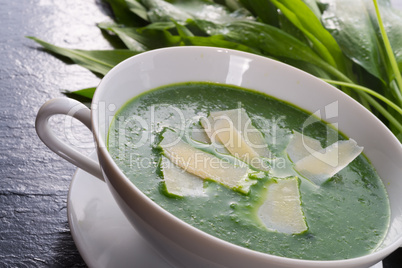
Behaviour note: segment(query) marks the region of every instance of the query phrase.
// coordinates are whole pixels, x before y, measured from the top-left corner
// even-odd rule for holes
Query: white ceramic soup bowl
[[[337,89],[310,75],[297,69],[270,59],[246,53],[224,49],[204,47],[175,47],[146,52],[126,60],[111,70],[102,80],[95,93],[90,110],[78,102],[65,98],[50,100],[40,110],[37,117],[36,126],[38,134],[45,144],[58,154],[79,167],[105,181],[121,209],[135,228],[162,256],[176,267],[307,267],[368,267],[376,264],[399,247],[402,243],[402,146],[396,138],[380,121],[361,105]],[[333,261],[316,261],[295,259],[275,256],[254,251],[229,243],[202,232],[170,214],[148,198],[126,177],[115,163],[107,150],[106,143],[108,129],[115,112],[132,98],[151,89],[170,84],[188,81],[206,81],[234,85],[262,92],[295,105],[312,113],[323,109],[332,103],[337,102],[338,111],[336,122],[342,132],[357,141],[359,145],[364,147],[364,152],[374,165],[385,185],[389,195],[391,211],[390,227],[382,246],[377,251],[362,257]],[[65,114],[77,118],[92,130],[99,162],[94,161],[82,155],[55,137],[48,125],[48,119],[54,114]]]

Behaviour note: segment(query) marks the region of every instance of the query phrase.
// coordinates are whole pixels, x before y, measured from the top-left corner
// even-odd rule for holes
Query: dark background
[[[96,23],[108,20],[109,10],[105,4],[98,0],[0,0],[0,223],[0,267],[86,267],[76,248],[71,236],[67,218],[67,197],[69,184],[76,168],[50,151],[37,137],[34,127],[34,123],[37,111],[44,102],[52,98],[64,96],[61,92],[65,90],[75,90],[98,85],[99,78],[83,68],[73,65],[68,65],[41,50],[34,42],[24,37],[30,35],[64,47],[86,49],[106,49],[110,47],[96,26]],[[63,126],[61,119],[56,117],[54,125],[64,140],[79,144],[87,154],[93,150],[89,131],[77,123],[71,127],[68,133],[62,132]],[[384,267],[402,267],[402,250],[398,250],[384,261]],[[402,9],[402,0],[396,0],[395,5]]]

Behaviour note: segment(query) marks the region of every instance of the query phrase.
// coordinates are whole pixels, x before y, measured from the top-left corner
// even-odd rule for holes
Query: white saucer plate
[[[117,267],[122,268],[129,267],[146,268],[144,267],[163,268],[175,268],[169,264],[160,256],[154,250],[138,233],[129,222],[119,208],[105,183],[95,177],[78,168],[72,179],[68,196],[68,219],[72,236],[79,251],[86,264],[90,267],[102,268]],[[381,262],[370,268],[383,268]],[[91,158],[96,159],[96,154],[92,153]]]
[[[72,235],[76,245],[83,259],[89,267],[103,268],[114,267],[136,267],[140,268],[145,267],[172,268],[172,266],[162,259],[144,239],[139,235],[126,218],[119,208],[113,197],[109,191],[106,184],[95,177],[78,168],[73,177],[70,187],[68,198],[68,219]],[[93,153],[90,158],[95,158]]]

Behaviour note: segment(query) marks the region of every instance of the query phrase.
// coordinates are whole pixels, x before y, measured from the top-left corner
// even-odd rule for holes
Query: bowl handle
[[[35,126],[37,134],[44,144],[57,154],[63,158],[94,176],[104,181],[103,175],[99,163],[82,154],[71,146],[60,140],[51,129],[49,125],[49,119],[54,115],[67,115],[77,119],[92,131],[91,124],[91,112],[85,105],[75,100],[67,98],[56,98],[46,102],[39,110],[36,119]]]

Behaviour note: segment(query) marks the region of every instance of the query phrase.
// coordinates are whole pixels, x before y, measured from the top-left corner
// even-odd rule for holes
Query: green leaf
[[[397,101],[395,102],[399,102],[399,104],[402,108],[402,95],[401,91],[396,82],[396,80],[393,80],[389,85],[389,90],[385,92],[388,98],[395,100]]]
[[[395,55],[398,65],[399,69],[402,70],[402,13],[390,8],[382,8],[381,10],[383,18],[384,26],[389,38],[390,43]]]
[[[146,21],[150,21],[149,20],[146,9],[142,4],[135,0],[125,0],[127,6],[129,10],[135,14],[139,17]]]
[[[127,26],[141,26],[142,22],[139,21],[137,15],[130,11],[125,0],[105,0],[106,2],[110,4],[111,8],[112,8],[115,19],[118,23],[123,24]]]
[[[168,2],[161,0],[142,0],[142,4],[147,8],[148,12],[147,12],[149,20],[152,22],[169,22],[173,19],[179,22],[184,22],[188,19],[193,18],[190,14],[184,11]]]
[[[90,87],[92,88],[87,88],[75,91],[69,91],[65,92],[66,95],[71,96],[77,96],[84,97],[90,99],[92,99],[96,89],[96,87]]]
[[[107,30],[112,32],[118,36],[128,49],[138,52],[143,52],[147,50],[149,49],[141,43],[136,40],[138,36],[138,34],[136,34],[136,28],[130,28],[122,27],[119,25],[114,24],[110,23],[101,23],[97,26],[103,30]]]
[[[303,1],[310,9],[320,21],[321,18],[321,12],[318,5],[316,0],[303,0]]]
[[[201,46],[208,46],[224,48],[233,49],[246,52],[262,55],[260,51],[244,45],[234,42],[224,40],[223,36],[214,35],[216,36],[204,37],[197,36],[189,37],[184,37],[183,40],[186,45]]]
[[[104,75],[119,62],[142,51],[169,46],[186,45],[209,46],[235,49],[265,56],[290,64],[319,77],[337,81],[340,88],[358,100],[388,125],[391,130],[402,140],[402,117],[398,107],[402,102],[402,93],[398,87],[382,41],[372,0],[164,0],[106,0],[113,9],[115,23],[103,23],[98,26],[106,32],[105,36],[119,42],[119,46],[125,45],[129,50],[122,49],[110,50],[83,50],[62,48],[30,36],[48,51],[58,56],[66,57],[76,63],[100,75]],[[399,70],[402,65],[402,15],[392,8],[389,0],[379,0],[384,24]],[[92,98],[95,88],[89,88],[64,94],[86,103]],[[352,81],[358,81],[360,85],[371,88],[352,91],[348,87],[358,89],[359,85],[354,86]],[[352,62],[346,56],[354,62],[352,71]],[[381,102],[371,96],[377,97]],[[320,17],[325,27],[320,22]]]
[[[194,35],[188,28],[182,25],[177,22],[173,22],[175,23],[178,34],[183,38],[188,37],[193,37]]]
[[[361,66],[374,76],[383,81],[387,76],[382,59],[382,52],[378,45],[379,40],[374,29],[363,0],[329,0],[331,1],[325,0],[328,4],[322,15],[322,21],[324,25],[334,37],[345,55],[357,64]]]
[[[244,9],[244,7],[240,0],[216,0],[214,1],[220,4],[225,5],[229,10],[233,11],[241,9]]]
[[[379,27],[385,49],[391,68],[393,77],[390,78],[391,82],[395,81],[395,82],[399,89],[398,95],[396,95],[399,96],[398,102],[402,103],[402,98],[400,98],[400,97],[402,93],[402,78],[400,70],[396,59],[393,51],[387,34],[383,23],[378,4],[377,0],[374,0],[375,9]]]
[[[183,1],[179,0],[168,1],[158,0],[143,0],[144,5],[149,9],[148,14],[152,22],[166,22],[171,20],[175,20],[179,23],[183,23],[189,19],[199,19],[222,23],[237,20],[254,20],[251,14],[244,9],[239,9],[232,12],[228,7],[212,2],[214,1],[200,0],[187,0]]]
[[[101,75],[104,75],[117,64],[126,59],[139,53],[128,50],[91,50],[93,51],[74,49],[69,49],[60,47],[53,45],[41,40],[34,37],[28,37],[41,45],[47,50],[56,54],[57,55],[67,57],[75,63],[80,65],[92,71]]]
[[[249,11],[248,13],[243,7],[232,12],[229,7],[209,1],[205,0],[186,0],[184,1],[176,0],[171,2],[174,6],[186,12],[191,15],[195,19],[206,20],[218,23],[222,23],[229,22],[236,20],[256,20]]]
[[[195,20],[195,23],[208,34],[213,35],[224,35],[226,40],[239,43],[254,49],[262,51],[263,54],[278,57],[288,58],[313,64],[321,68],[330,73],[341,75],[337,70],[323,60],[307,45],[294,37],[275,27],[263,23],[248,21],[237,21],[222,25],[215,24],[211,22]]]
[[[273,26],[279,26],[278,13],[277,8],[268,0],[240,0],[240,1],[247,9],[251,11],[252,14],[260,19],[260,21]]]
[[[396,103],[399,103],[399,107],[402,107],[402,100],[401,93],[395,81],[395,80],[391,82],[390,87],[391,90],[385,92],[384,96],[390,100],[395,100]],[[402,129],[399,129],[391,124],[389,124],[391,130],[399,139],[402,143]],[[388,110],[397,120],[397,121],[402,123],[402,115],[400,112],[399,114],[395,111],[392,109],[388,109]]]
[[[130,36],[145,46],[149,49],[153,49],[165,47],[175,46],[179,45],[181,40],[180,36],[174,35],[168,30],[175,27],[175,23],[171,22],[159,22],[150,24],[147,26],[142,28],[134,29],[130,32],[127,32]]]
[[[319,20],[306,4],[300,0],[271,0],[294,25],[310,40],[313,45],[313,49],[327,62],[342,71],[346,70],[345,69],[344,57],[340,48],[335,40],[332,36],[323,26]]]
[[[399,70],[402,70],[402,15],[401,11],[394,9],[389,2],[390,1],[378,1],[379,6],[379,10],[381,15],[382,24],[384,28],[386,36],[386,39],[381,32],[381,27],[377,27],[378,23],[378,17],[375,8],[367,3],[368,9],[374,25],[379,34],[380,32],[384,42],[388,39],[387,41],[392,48],[393,54],[397,63]],[[395,77],[390,76],[390,81]]]
[[[310,64],[306,62],[293,60],[289,59],[281,59],[282,62],[286,63],[304,71],[313,75],[317,77],[326,79],[330,79],[334,76],[332,76],[321,68],[316,66],[317,65]]]
[[[283,13],[281,13],[278,15],[279,23],[279,28],[289,34],[293,36],[303,42],[307,44],[309,44],[309,42],[308,40],[303,33],[303,32],[298,29]]]
[[[74,91],[67,91],[63,92],[63,94],[70,98],[74,99],[82,103],[88,107],[89,108],[90,108],[93,96],[96,89],[95,87],[91,87],[93,88],[88,88],[80,90]]]
[[[161,31],[168,30],[172,29],[176,27],[175,23],[172,20],[168,22],[157,22],[149,24],[146,26],[138,30],[159,30]]]

